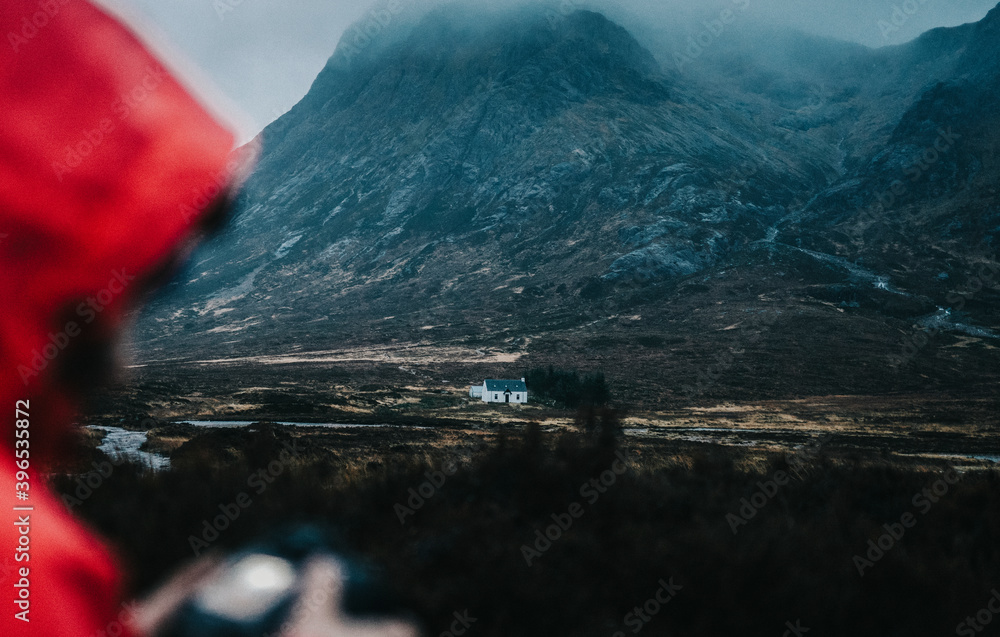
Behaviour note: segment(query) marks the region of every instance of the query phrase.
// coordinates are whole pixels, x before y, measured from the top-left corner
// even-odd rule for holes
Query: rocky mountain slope
[[[264,154],[228,233],[202,250],[189,270],[140,322],[137,347],[141,360],[194,360],[326,350],[371,343],[421,343],[511,354],[512,370],[539,363],[604,369],[624,394],[652,393],[667,399],[967,387],[993,380],[998,332],[995,249],[1000,220],[996,198],[1000,8],[975,25],[935,30],[904,46],[873,50],[781,31],[762,39],[734,29],[682,69],[670,61],[679,42],[647,32],[641,41],[600,13],[576,10],[555,21],[539,8],[494,12],[460,4],[428,12],[346,63],[336,55],[298,106],[262,132]]]

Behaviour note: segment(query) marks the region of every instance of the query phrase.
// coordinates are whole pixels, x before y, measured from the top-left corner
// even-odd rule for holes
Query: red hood
[[[0,324],[0,410],[12,413],[17,399],[32,399],[32,440],[45,433],[39,427],[61,427],[72,414],[73,396],[57,380],[62,349],[73,346],[76,331],[93,323],[112,328],[120,325],[130,297],[138,293],[137,280],[157,267],[190,234],[208,206],[225,186],[234,138],[171,76],[128,29],[84,0],[3,0],[0,10],[0,142]],[[12,416],[1,420],[5,442],[12,440]]]

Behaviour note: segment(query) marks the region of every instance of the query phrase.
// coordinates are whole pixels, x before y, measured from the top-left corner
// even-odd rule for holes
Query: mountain
[[[925,76],[926,86],[892,124],[880,147],[861,159],[853,170],[818,196],[814,204],[786,225],[781,236],[804,240],[815,249],[838,253],[850,259],[862,259],[887,272],[907,287],[940,292],[964,272],[975,272],[980,261],[996,252],[995,238],[1000,222],[996,205],[996,187],[1000,171],[995,155],[1000,136],[997,128],[1000,81],[1000,9],[995,9],[980,23],[951,30],[940,29],[927,33],[909,46],[915,55],[938,60],[942,73]]]
[[[295,354],[387,343],[459,350],[471,366],[483,352],[503,353],[513,372],[535,364],[604,369],[626,399],[659,401],[733,395],[756,397],[986,386],[995,380],[998,327],[996,281],[985,277],[1000,226],[996,195],[998,8],[978,24],[933,31],[906,45],[874,50],[784,31],[727,33],[680,69],[672,55],[686,43],[680,35],[645,33],[643,42],[600,13],[578,9],[558,18],[537,7],[493,11],[457,3],[423,13],[356,55],[335,55],[302,101],[262,133],[263,155],[229,231],[200,252],[189,270],[140,322],[136,346],[142,361],[184,361]]]

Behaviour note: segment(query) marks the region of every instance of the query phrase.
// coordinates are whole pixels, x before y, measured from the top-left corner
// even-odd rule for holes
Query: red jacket
[[[225,185],[233,137],[206,112],[128,29],[84,0],[1,0],[0,11],[0,221],[0,433],[0,636],[82,637],[123,634],[119,576],[110,552],[67,513],[60,500],[45,489],[44,469],[73,420],[76,396],[61,382],[70,351],[94,329],[116,331],[140,284],[192,231],[208,205]],[[28,467],[28,481],[17,475],[16,460]],[[29,499],[18,500],[19,489]]]

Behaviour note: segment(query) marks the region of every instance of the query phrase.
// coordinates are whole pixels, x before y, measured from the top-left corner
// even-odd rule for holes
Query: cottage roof
[[[487,379],[485,382],[487,391],[492,392],[504,392],[508,390],[512,392],[527,392],[526,383],[522,380],[503,380]]]

